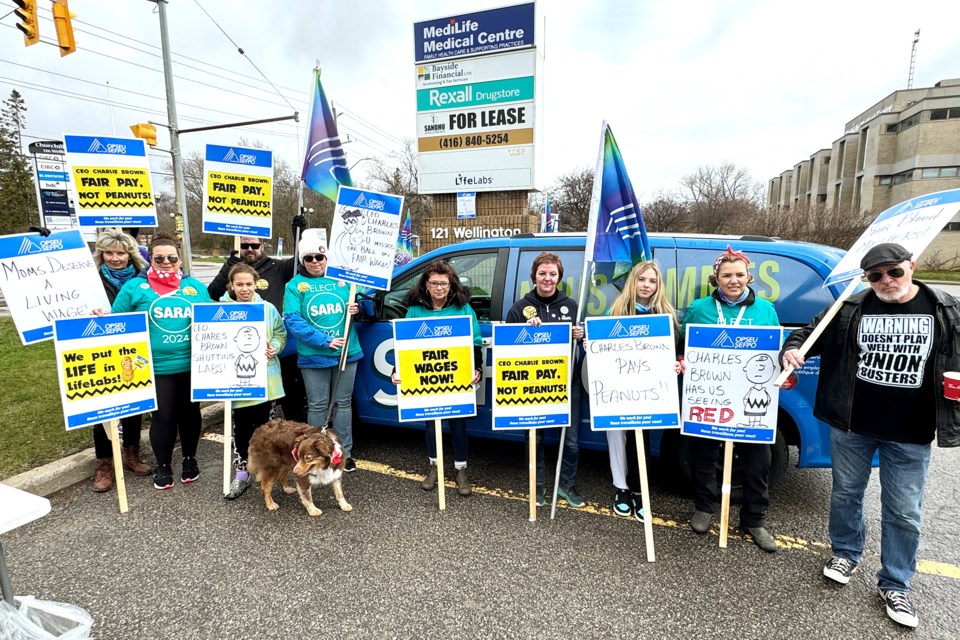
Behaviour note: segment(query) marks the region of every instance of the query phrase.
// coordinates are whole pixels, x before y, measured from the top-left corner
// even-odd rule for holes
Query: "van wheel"
[[[669,441],[671,441],[663,453],[668,455],[673,454],[669,459],[674,460],[678,471],[679,479],[685,492],[693,494],[692,474],[689,459],[689,442],[691,437],[678,434]],[[786,470],[789,460],[789,452],[786,438],[778,427],[776,442],[772,445],[769,487],[771,491],[782,478]],[[743,481],[742,472],[737,455],[737,449],[735,445],[731,482],[731,501],[738,504],[742,504],[743,496]],[[718,459],[717,472],[718,488],[722,482],[722,454]]]

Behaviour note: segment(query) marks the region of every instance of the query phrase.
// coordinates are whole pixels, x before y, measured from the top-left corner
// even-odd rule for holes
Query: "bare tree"
[[[643,218],[646,229],[650,232],[678,232],[686,229],[688,222],[689,213],[687,205],[676,192],[658,191],[654,196],[653,200],[642,205]]]
[[[554,184],[546,189],[546,196],[550,198],[551,208],[551,214],[560,216],[560,231],[586,231],[589,222],[590,208],[594,177],[594,169],[587,167],[581,167],[561,176]]]
[[[809,205],[797,204],[788,210],[780,211],[764,210],[739,218],[731,228],[731,232],[749,235],[761,235],[828,245],[844,249],[850,247],[862,234],[875,217],[871,211],[854,214],[826,207],[822,204]]]
[[[692,231],[703,233],[720,233],[731,232],[739,217],[760,213],[764,186],[752,178],[746,169],[737,166],[732,163],[726,163],[719,166],[708,166],[700,167],[693,173],[683,177],[680,186],[682,197],[686,200],[690,215],[690,226]]]
[[[422,235],[423,225],[433,212],[432,200],[430,196],[418,194],[418,168],[416,140],[404,137],[402,150],[390,153],[386,158],[374,158],[374,167],[369,174],[373,189],[405,197],[404,203],[411,216],[411,225],[414,235]]]

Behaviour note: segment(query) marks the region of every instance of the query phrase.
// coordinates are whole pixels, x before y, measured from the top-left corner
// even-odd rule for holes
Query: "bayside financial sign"
[[[486,54],[534,45],[535,4],[529,3],[415,23],[414,27],[415,49],[415,59],[416,63],[459,57]]]

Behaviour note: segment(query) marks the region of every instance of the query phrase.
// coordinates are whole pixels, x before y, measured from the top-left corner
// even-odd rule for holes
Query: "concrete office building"
[[[809,211],[818,205],[830,210],[877,214],[895,204],[931,192],[960,188],[960,79],[947,79],[936,83],[933,87],[896,91],[845,124],[843,136],[834,141],[830,149],[821,149],[768,182],[767,208],[772,212],[799,208]],[[947,226],[947,231],[960,231],[960,213]]]

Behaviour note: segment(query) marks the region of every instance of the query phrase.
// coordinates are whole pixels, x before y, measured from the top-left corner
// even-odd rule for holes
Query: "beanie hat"
[[[299,257],[301,262],[304,255],[322,254],[326,254],[326,248],[323,243],[318,229],[305,229],[302,233],[298,246]]]

